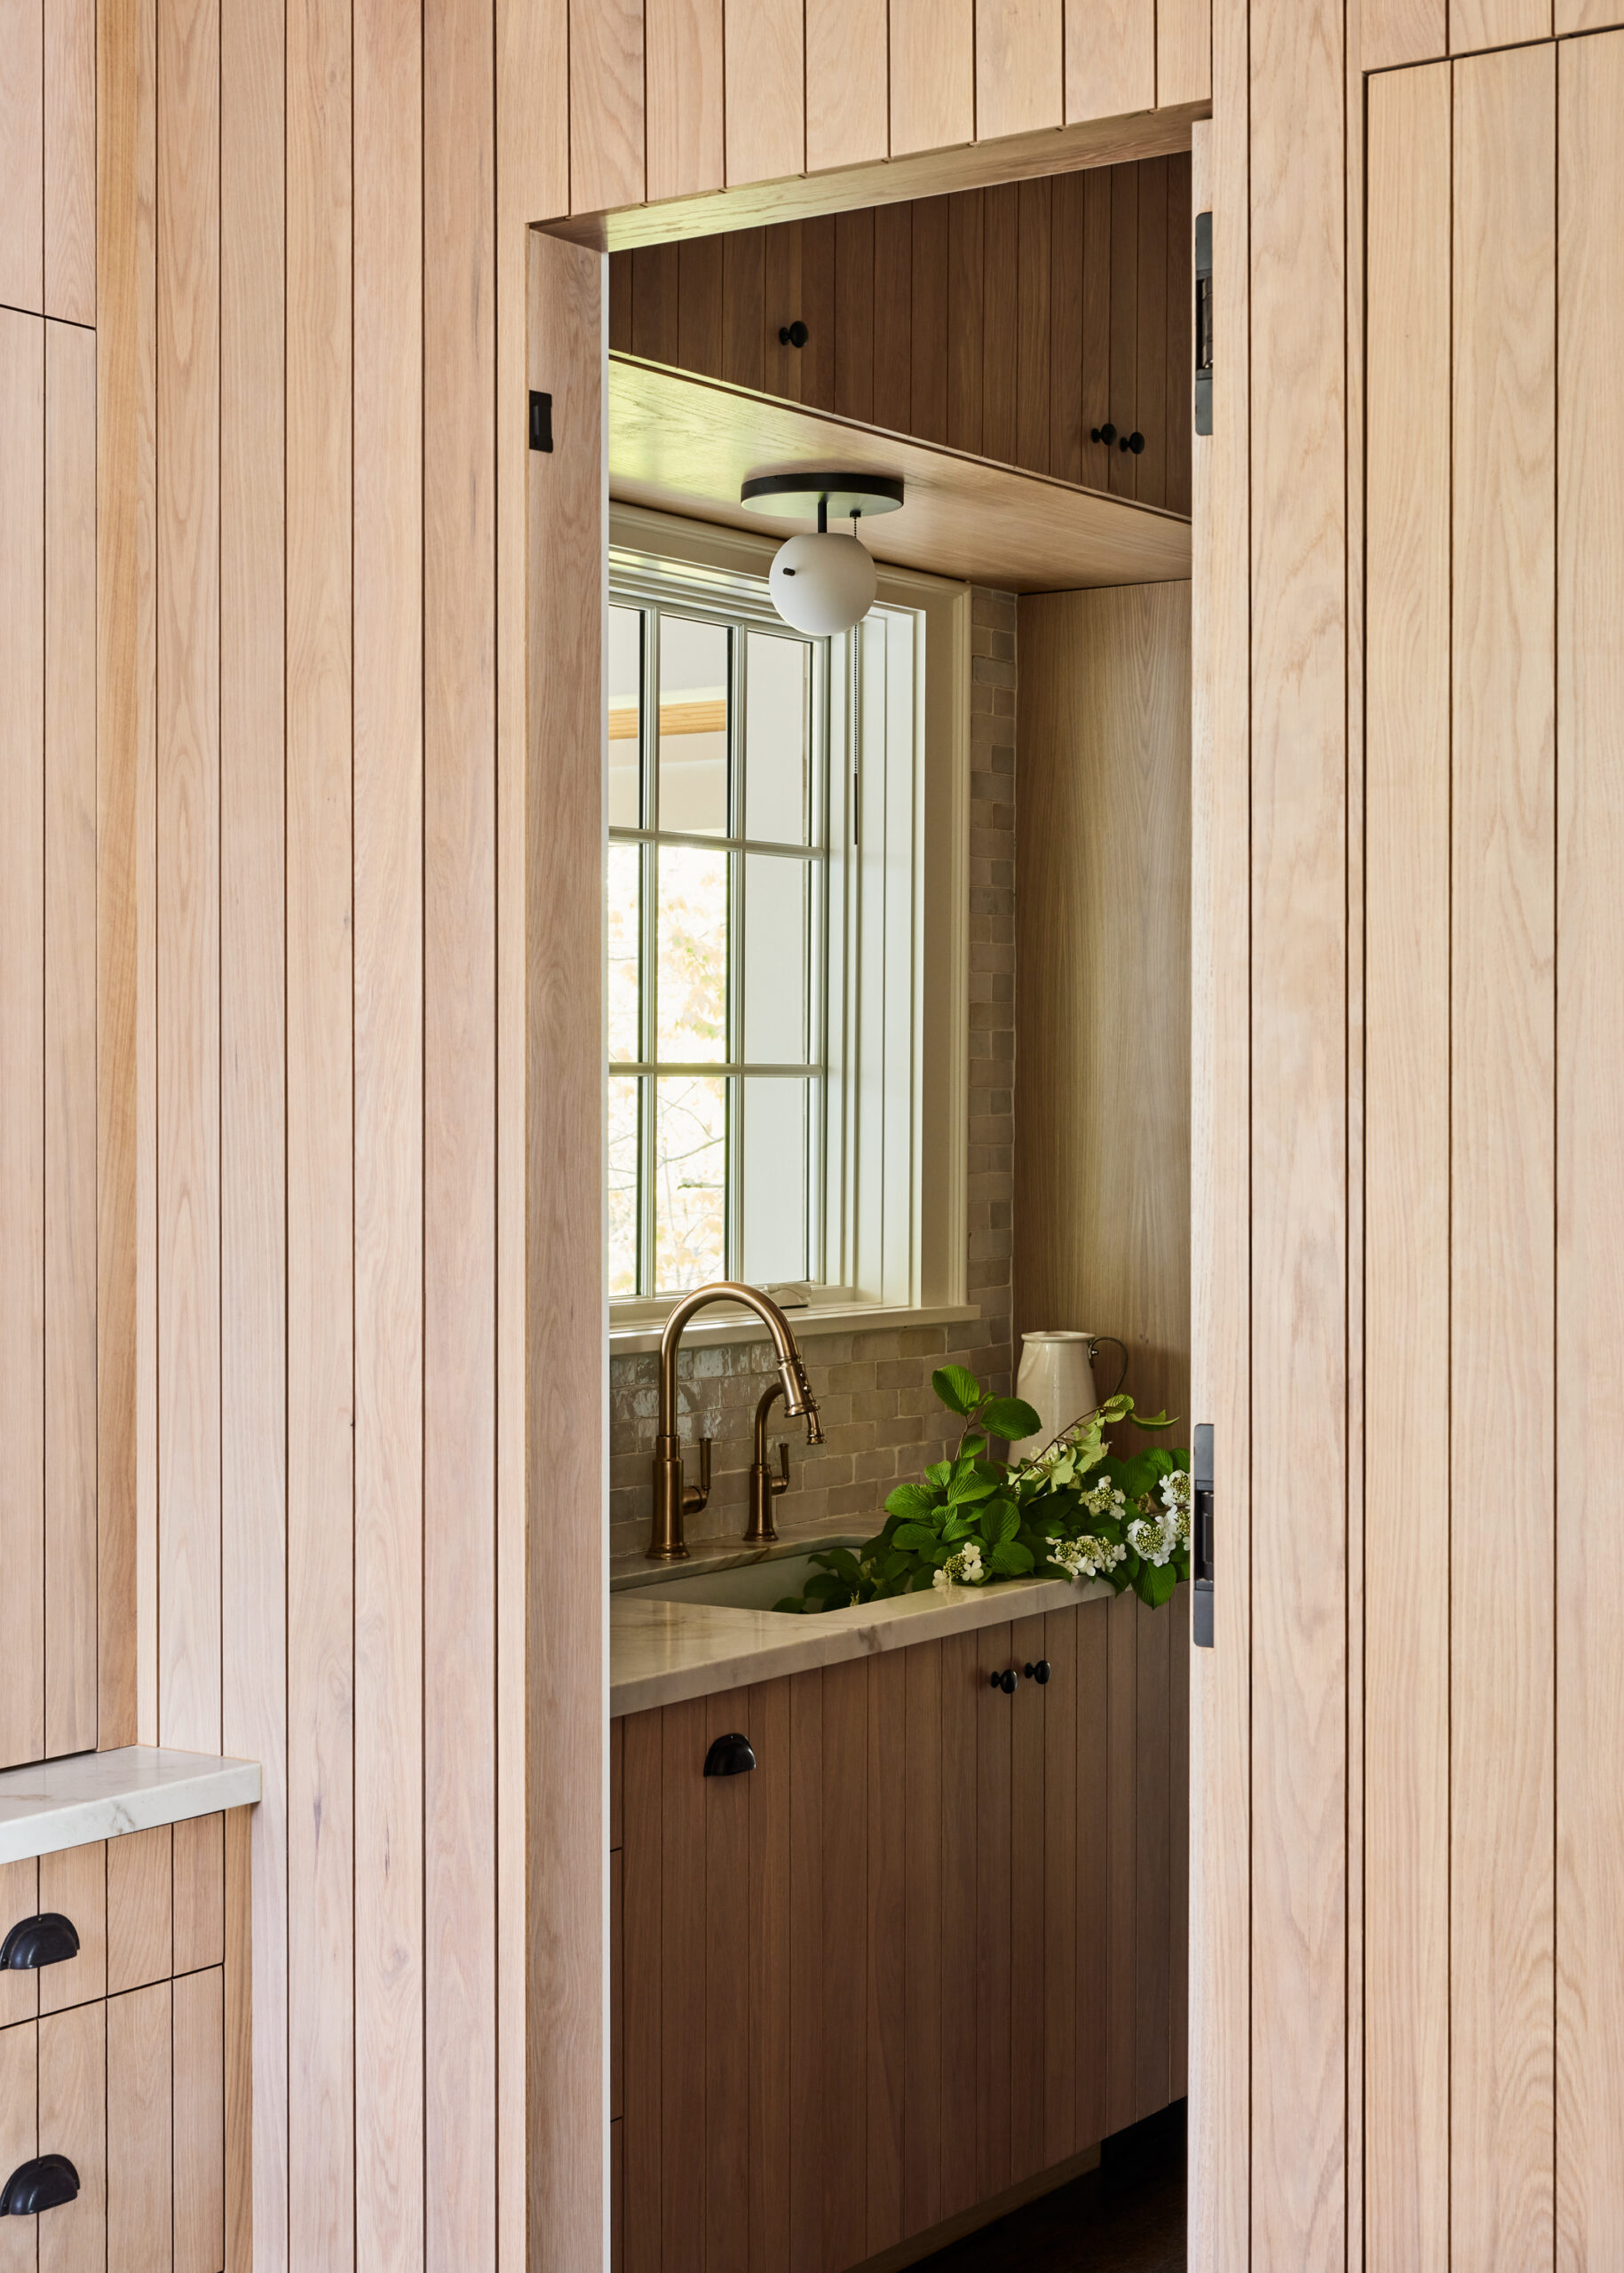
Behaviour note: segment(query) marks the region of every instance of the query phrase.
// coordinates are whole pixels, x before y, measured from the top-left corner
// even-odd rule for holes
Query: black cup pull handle
[[[60,1913],[40,1913],[14,1922],[0,1944],[0,1969],[34,1969],[77,1957],[81,1944],[76,1930],[71,1921]]]
[[[0,2188],[0,2215],[36,2215],[74,2200],[80,2192],[80,2176],[69,2158],[59,2153],[49,2153],[19,2166]]]
[[[1044,1685],[1050,1680],[1052,1669],[1049,1661],[1044,1658],[1034,1663],[1027,1663],[1024,1669],[1026,1677],[1034,1681],[1039,1685]]]
[[[757,1766],[756,1757],[748,1738],[741,1732],[731,1732],[715,1738],[708,1752],[703,1770],[704,1777],[728,1777],[751,1771]]]

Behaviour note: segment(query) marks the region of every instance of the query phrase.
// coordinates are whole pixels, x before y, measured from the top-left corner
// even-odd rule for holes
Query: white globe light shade
[[[872,558],[856,536],[829,532],[798,535],[785,542],[772,561],[769,579],[771,597],[780,615],[796,630],[813,636],[828,636],[852,629],[867,613],[876,597],[876,570]]]

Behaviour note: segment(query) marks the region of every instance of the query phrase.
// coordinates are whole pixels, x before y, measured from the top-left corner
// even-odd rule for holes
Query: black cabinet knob
[[[31,2216],[75,2199],[80,2190],[80,2176],[68,2158],[57,2153],[49,2153],[17,2166],[0,2190],[0,2216],[17,2215]]]
[[[72,1921],[62,1913],[39,1913],[14,1922],[0,1944],[0,1969],[32,1969],[76,1958],[81,1942]]]
[[[1012,1667],[1001,1673],[995,1672],[989,1676],[991,1689],[1002,1691],[1005,1695],[1011,1695],[1018,1684],[1019,1675]]]
[[[1090,438],[1093,442],[1105,445],[1108,447],[1117,440],[1117,431],[1113,424],[1108,423],[1091,429]]]
[[[780,327],[778,334],[780,345],[791,345],[797,349],[804,348],[810,337],[808,327],[803,321],[797,319],[787,326]]]
[[[715,1738],[708,1752],[702,1772],[706,1778],[733,1776],[753,1770],[757,1763],[753,1750],[747,1738],[741,1732],[731,1732]]]
[[[1045,1659],[1033,1663],[1027,1663],[1024,1669],[1026,1676],[1040,1685],[1044,1685],[1050,1680],[1052,1669],[1049,1661]]]
[[[1123,452],[1130,452],[1137,455],[1143,453],[1145,447],[1145,437],[1137,431],[1121,440],[1120,447]]]

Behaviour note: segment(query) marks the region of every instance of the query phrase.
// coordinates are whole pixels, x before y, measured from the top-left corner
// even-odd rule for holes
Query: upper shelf
[[[862,527],[863,539],[878,560],[1012,590],[1030,591],[1186,580],[1191,575],[1192,542],[1188,519],[1064,482],[616,352],[609,357],[610,495],[617,501],[669,511],[729,527],[789,535],[806,525],[742,508],[739,488],[749,476],[820,463],[900,476],[907,486],[905,506]]]

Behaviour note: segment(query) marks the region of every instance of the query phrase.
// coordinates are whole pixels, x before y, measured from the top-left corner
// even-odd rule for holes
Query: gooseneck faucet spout
[[[685,1517],[701,1511],[708,1502],[710,1480],[710,1439],[702,1438],[700,1446],[701,1480],[697,1485],[685,1485],[680,1441],[677,1427],[677,1358],[683,1333],[690,1319],[702,1307],[717,1303],[738,1303],[757,1315],[773,1339],[787,1415],[806,1419],[808,1444],[820,1444],[822,1434],[816,1401],[810,1390],[797,1346],[783,1312],[768,1296],[744,1284],[723,1281],[705,1286],[683,1296],[669,1314],[662,1334],[660,1356],[658,1431],[654,1459],[654,1517],[647,1559],[679,1560],[690,1557],[684,1536]]]

